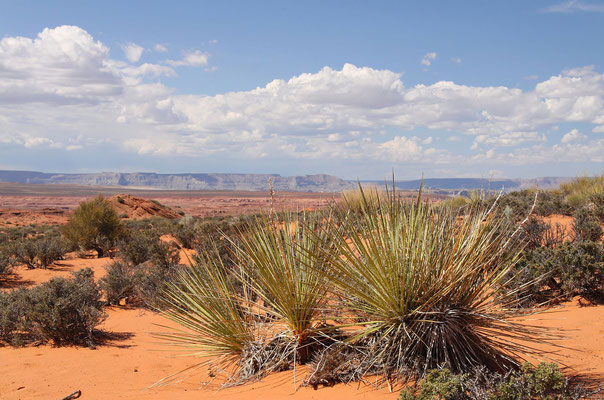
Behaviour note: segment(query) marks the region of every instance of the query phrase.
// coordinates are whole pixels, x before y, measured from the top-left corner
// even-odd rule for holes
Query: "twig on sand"
[[[61,399],[62,400],[72,400],[77,399],[81,397],[81,390],[78,390]]]

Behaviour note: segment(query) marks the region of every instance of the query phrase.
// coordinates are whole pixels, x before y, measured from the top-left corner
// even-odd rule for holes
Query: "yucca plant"
[[[184,351],[187,356],[204,357],[205,360],[159,382],[164,383],[170,382],[180,374],[207,365],[219,368],[228,368],[237,364],[245,350],[256,338],[244,298],[237,294],[233,281],[219,259],[207,254],[196,258],[196,263],[189,268],[180,270],[177,277],[166,285],[161,302],[157,306],[165,317],[177,324],[180,328],[166,326],[167,332],[155,334],[168,345]]]
[[[479,365],[495,371],[504,371],[518,367],[518,358],[531,348],[519,344],[519,340],[538,341],[542,333],[539,329],[510,322],[520,314],[514,307],[517,297],[514,290],[496,296],[496,290],[506,279],[519,254],[519,240],[513,240],[514,230],[502,219],[496,219],[493,213],[474,206],[463,219],[458,219],[449,207],[435,206],[422,198],[421,189],[416,201],[408,202],[397,199],[395,193],[386,189],[386,199],[378,198],[377,202],[364,201],[364,213],[349,213],[345,219],[326,223],[333,249],[323,248],[323,256],[329,258],[330,267],[322,272],[335,286],[335,293],[342,298],[345,309],[358,328],[350,340],[364,349],[365,359],[360,362],[368,373],[377,373],[387,377],[422,375],[431,368],[446,366],[454,371],[467,371]]]
[[[239,236],[239,241],[234,243],[237,263],[241,271],[245,287],[262,300],[264,311],[276,318],[278,324],[286,328],[285,334],[295,341],[297,361],[304,363],[310,356],[312,339],[316,338],[317,329],[323,325],[322,312],[325,305],[328,281],[324,275],[324,259],[321,255],[321,249],[329,247],[330,239],[326,234],[316,233],[319,220],[309,214],[296,214],[284,212],[278,223],[270,216],[256,219],[245,227]]]

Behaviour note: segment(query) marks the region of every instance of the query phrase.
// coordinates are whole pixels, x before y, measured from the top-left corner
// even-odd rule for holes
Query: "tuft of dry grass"
[[[566,201],[572,206],[576,208],[585,206],[592,202],[597,198],[601,199],[604,194],[604,173],[600,175],[591,177],[585,176],[575,178],[573,181],[566,183],[560,185],[560,188],[566,197]]]

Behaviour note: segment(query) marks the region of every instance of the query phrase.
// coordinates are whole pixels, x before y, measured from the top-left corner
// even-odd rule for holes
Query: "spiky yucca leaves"
[[[531,349],[518,343],[519,339],[530,341],[538,340],[538,329],[513,323],[508,320],[519,315],[513,308],[515,300],[513,291],[505,293],[501,299],[493,295],[517,260],[518,240],[509,240],[513,234],[503,219],[495,219],[493,213],[473,207],[463,219],[457,218],[448,207],[433,206],[422,198],[421,190],[416,202],[410,203],[398,200],[393,192],[389,192],[387,198],[376,203],[365,202],[366,213],[349,213],[346,219],[330,222],[328,226],[336,251],[324,251],[324,255],[330,258],[330,269],[324,273],[335,285],[337,294],[342,297],[350,315],[357,315],[358,330],[351,340],[366,348],[365,354],[372,359],[366,372],[383,374],[388,377],[422,375],[430,368],[445,366],[454,371],[468,371],[475,366],[484,366],[497,372],[518,367],[516,357]]]
[[[321,222],[308,214],[296,215],[285,212],[279,225],[267,217],[257,219],[245,228],[239,238],[239,243],[234,243],[237,261],[241,269],[246,286],[254,293],[262,299],[267,312],[276,317],[279,323],[287,327],[289,335],[297,342],[299,361],[304,362],[309,356],[308,349],[302,350],[314,334],[317,327],[321,322],[321,312],[326,300],[327,282],[323,274],[324,265],[320,247],[328,248],[330,241],[325,233],[317,233],[316,225]]]
[[[158,307],[164,316],[183,328],[166,327],[172,332],[156,334],[158,338],[163,339],[167,345],[176,347],[186,351],[188,355],[207,358],[186,370],[191,370],[206,364],[227,367],[236,364],[247,347],[256,339],[246,306],[246,301],[237,294],[233,282],[220,260],[207,255],[200,255],[190,268],[181,270],[176,278],[168,284],[163,294],[163,300]]]

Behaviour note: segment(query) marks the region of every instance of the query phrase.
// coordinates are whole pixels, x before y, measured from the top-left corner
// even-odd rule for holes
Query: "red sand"
[[[162,348],[149,334],[162,330],[156,325],[167,323],[160,315],[145,310],[110,308],[102,328],[115,337],[95,349],[76,347],[55,348],[48,345],[20,348],[0,347],[0,399],[60,399],[77,390],[82,390],[82,399],[253,399],[273,400],[291,397],[299,400],[318,399],[342,400],[347,399],[396,399],[399,393],[389,393],[388,387],[378,391],[369,386],[343,385],[315,390],[311,388],[299,388],[295,391],[291,372],[273,374],[260,382],[218,391],[216,385],[201,388],[200,381],[203,375],[190,377],[179,383],[163,387],[148,389],[153,383],[198,361],[190,357],[170,357],[173,353],[158,351]],[[555,357],[559,362],[568,366],[568,373],[582,374],[591,379],[604,381],[604,306],[583,307],[576,301],[563,305],[554,311],[523,319],[532,324],[566,329],[567,338],[558,343],[564,347]],[[35,223],[64,224],[70,211],[87,196],[5,196],[0,196],[0,207],[12,208],[0,210],[0,225],[14,226]],[[242,193],[238,195],[219,193],[194,198],[161,193],[166,197],[153,197],[170,206],[195,215],[210,215],[259,211],[270,207],[270,198],[265,195]],[[105,274],[104,266],[112,261],[108,259],[78,259],[74,253],[47,270],[29,270],[18,266],[12,278],[2,289],[32,286],[58,276],[68,276],[72,271],[91,266],[97,279]],[[283,200],[300,208],[319,207],[333,199],[333,195],[292,194]],[[572,221],[571,217],[551,216],[544,220],[569,227]],[[186,262],[184,252],[180,258]],[[305,375],[301,370],[298,379]],[[546,351],[555,349],[542,348]]]
[[[321,399],[340,400],[352,398],[367,399],[396,398],[397,393],[389,393],[387,387],[378,392],[371,386],[343,385],[315,390],[304,387],[295,392],[291,372],[273,374],[261,382],[217,391],[217,385],[202,388],[200,382],[203,375],[190,377],[179,383],[163,387],[147,389],[153,383],[194,363],[197,359],[189,357],[170,357],[175,353],[165,352],[150,333],[163,330],[156,324],[166,324],[165,320],[155,313],[139,309],[110,308],[102,329],[117,336],[95,349],[76,347],[55,348],[48,345],[20,348],[0,347],[0,399],[59,399],[77,390],[82,390],[82,399],[238,399],[261,398],[265,400],[281,399],[295,394],[295,399]],[[566,329],[567,338],[559,343],[569,349],[561,349],[555,359],[569,367],[568,373],[584,374],[589,378],[604,381],[604,306],[580,306],[576,300],[550,312],[523,319],[532,324]],[[110,259],[79,259],[71,258],[48,270],[29,270],[17,268],[15,280],[28,285],[38,284],[55,276],[66,276],[71,271],[90,265],[99,278]],[[298,379],[305,375],[301,370]]]

